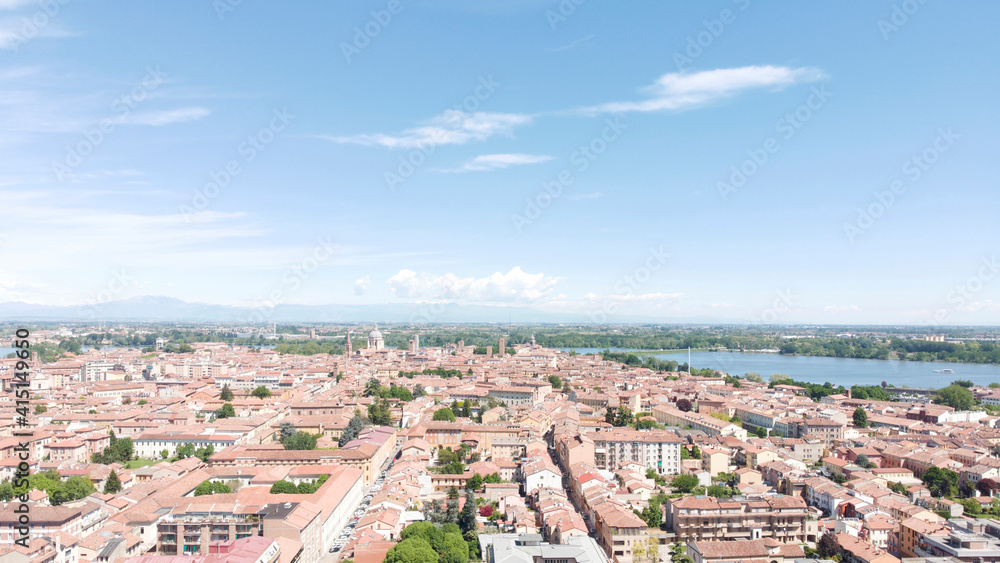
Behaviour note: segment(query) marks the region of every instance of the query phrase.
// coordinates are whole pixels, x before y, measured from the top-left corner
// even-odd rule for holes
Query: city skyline
[[[196,6],[144,5],[142,9],[0,0],[0,179],[0,301],[80,308],[151,295],[250,309],[269,303],[371,307],[452,303],[464,307],[511,307],[608,323],[641,317],[664,322],[706,319],[767,323],[995,325],[1000,303],[996,249],[997,172],[996,39],[987,25],[1000,9],[994,4],[802,5],[741,0],[689,6],[606,6],[565,2],[366,2],[348,6],[284,7],[225,1]]]

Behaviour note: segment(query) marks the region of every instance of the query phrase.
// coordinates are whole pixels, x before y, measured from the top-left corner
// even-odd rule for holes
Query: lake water
[[[8,347],[0,347],[0,358],[6,358],[9,354],[14,352],[16,348]]]
[[[752,353],[714,352],[691,352],[691,361],[694,368],[710,368],[741,376],[749,372],[757,372],[767,381],[770,375],[777,373],[788,374],[792,379],[821,384],[827,382],[848,387],[852,385],[880,385],[883,380],[892,385],[904,385],[921,388],[929,387],[942,388],[957,379],[965,379],[981,385],[1000,381],[1000,365],[855,359]],[[659,359],[687,363],[688,353],[682,352],[654,355]],[[598,353],[601,349],[589,348],[577,348],[577,353]],[[934,373],[942,369],[952,369],[954,373]]]

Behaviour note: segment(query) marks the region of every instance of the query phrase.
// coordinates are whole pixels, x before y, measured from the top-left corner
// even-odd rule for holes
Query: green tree
[[[433,416],[433,421],[440,421],[455,422],[456,418],[453,412],[450,408],[443,408],[436,410]]]
[[[282,444],[286,450],[312,450],[316,449],[317,441],[317,436],[303,431],[299,431],[294,434],[282,440]]]
[[[620,406],[615,419],[614,426],[619,427],[623,427],[630,426],[634,420],[633,414],[629,408],[625,406]]]
[[[554,389],[562,389],[562,379],[557,375],[553,374],[548,376],[548,380]]]
[[[47,406],[43,405],[36,405],[34,411],[36,416],[44,413],[47,411]]]
[[[952,384],[939,391],[937,396],[934,401],[935,403],[949,406],[958,411],[964,411],[971,410],[976,403],[973,393],[967,388],[960,385]]]
[[[958,485],[959,477],[957,473],[953,471],[934,466],[927,470],[921,478],[924,484],[930,491],[932,496],[941,498],[948,497],[952,497],[958,494]]]
[[[340,436],[338,444],[341,447],[357,437],[360,432],[366,425],[365,420],[360,416],[356,414],[349,422],[347,426]]]
[[[217,418],[223,419],[228,418],[235,418],[236,414],[233,405],[230,403],[225,403],[219,410],[216,414]]]
[[[828,559],[840,554],[841,548],[834,534],[828,531],[822,535],[820,539],[817,543],[817,549],[822,558]]]
[[[374,426],[391,426],[392,424],[391,416],[388,403],[385,399],[379,399],[368,406],[368,417]]]
[[[400,535],[400,540],[405,540],[411,538],[420,538],[427,542],[435,552],[441,552],[444,548],[444,532],[432,523],[427,521],[422,521],[413,523],[404,528]]]
[[[900,482],[892,482],[889,486],[890,490],[898,494],[904,495],[908,495],[908,487],[904,484]]]
[[[261,399],[265,399],[271,397],[271,393],[269,389],[265,386],[260,386],[253,390],[252,395],[253,397]]]
[[[105,486],[103,492],[105,494],[115,494],[121,491],[122,487],[121,481],[115,472],[111,471],[108,477],[105,482]]]
[[[478,490],[482,488],[483,484],[483,478],[480,474],[476,473],[466,481],[466,488],[469,490]]]
[[[224,385],[220,393],[220,399],[226,402],[230,402],[230,401],[234,400],[234,395],[228,385]]]
[[[466,501],[464,507],[462,508],[458,523],[463,533],[470,531],[476,530],[476,517],[477,513],[476,500],[471,489],[466,492]],[[468,553],[468,549],[460,535],[461,544],[465,547],[465,555],[467,561]]]
[[[755,372],[748,372],[745,377],[746,380],[757,383],[765,383],[762,377],[759,373]]]
[[[285,480],[279,480],[273,484],[269,491],[272,494],[298,494],[298,489],[295,484]]]
[[[670,484],[676,491],[687,494],[692,492],[699,484],[697,477],[690,475],[677,475]]]
[[[857,407],[853,414],[853,422],[855,427],[862,428],[867,428],[868,424],[867,414],[865,410],[861,407]]]
[[[410,537],[400,542],[390,549],[386,555],[382,563],[438,563],[439,555],[423,537]]]

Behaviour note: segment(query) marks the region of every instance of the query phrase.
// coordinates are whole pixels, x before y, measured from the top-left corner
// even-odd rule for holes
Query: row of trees
[[[297,485],[285,480],[279,480],[270,488],[270,493],[275,494],[314,494],[328,479],[330,475],[321,475],[316,482],[309,482],[303,481]]]
[[[0,501],[9,502],[14,498],[33,490],[45,490],[52,505],[57,505],[84,498],[97,491],[90,479],[80,476],[73,476],[64,481],[58,471],[50,470],[29,475],[26,486],[15,488],[10,480],[6,480],[0,483]]]
[[[214,494],[224,494],[233,492],[233,488],[228,484],[221,482],[215,482],[207,480],[203,482],[195,489],[194,496],[202,496]]]
[[[133,441],[129,438],[118,439],[113,431],[110,432],[110,445],[101,452],[95,452],[91,457],[91,462],[108,465],[114,463],[125,464],[133,458],[134,454],[134,446]]]

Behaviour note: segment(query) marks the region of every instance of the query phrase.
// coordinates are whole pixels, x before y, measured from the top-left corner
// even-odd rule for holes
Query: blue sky
[[[0,0],[0,300],[71,305],[143,295],[166,295],[192,301],[237,305],[267,303],[358,304],[445,301],[584,313],[601,322],[639,313],[665,322],[698,319],[763,322],[998,324],[1000,277],[997,266],[999,41],[990,25],[1000,14],[996,3],[892,2],[809,3],[752,1],[606,3],[565,0],[308,3],[302,6],[254,1],[107,4],[93,2]]]

